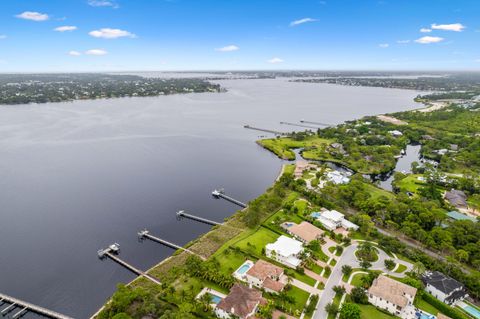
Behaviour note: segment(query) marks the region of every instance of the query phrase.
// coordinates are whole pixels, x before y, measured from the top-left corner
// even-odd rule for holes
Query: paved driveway
[[[342,265],[349,265],[353,268],[360,268],[359,262],[356,258],[355,253],[360,243],[353,240],[351,245],[345,248],[343,253],[332,270],[332,272],[325,285],[325,288],[320,296],[319,302],[318,302],[315,313],[313,317],[315,319],[325,319],[329,316],[325,310],[325,306],[334,300],[335,294],[332,289],[334,286],[341,285],[346,285],[342,280],[343,275],[342,270]],[[372,264],[371,270],[380,270],[384,272],[393,274],[396,276],[405,276],[401,274],[390,272],[385,268],[384,261],[387,259],[393,259],[396,263],[405,264],[409,270],[413,266],[407,262],[388,256],[384,251],[380,249],[375,245],[378,251],[378,260]]]

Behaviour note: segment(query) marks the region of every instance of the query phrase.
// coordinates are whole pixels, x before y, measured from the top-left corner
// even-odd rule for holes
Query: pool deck
[[[254,265],[254,262],[250,260],[246,260],[243,264],[238,267],[233,274],[233,276],[237,279],[241,281],[246,281],[245,277],[245,273]],[[244,266],[248,266],[248,268],[247,270],[243,272],[239,272]]]
[[[208,293],[209,294],[217,296],[223,299],[227,296],[226,295],[211,288],[205,287],[204,287],[196,297],[196,299],[200,299],[203,295]],[[214,308],[218,305],[215,303],[213,303],[209,305],[213,306],[211,307]]]

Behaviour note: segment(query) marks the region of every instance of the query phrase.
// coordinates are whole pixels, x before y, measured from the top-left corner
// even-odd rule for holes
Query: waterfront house
[[[266,245],[265,250],[266,256],[283,264],[291,268],[297,268],[301,263],[301,259],[300,261],[299,256],[303,250],[303,246],[301,242],[291,238],[282,235],[278,238],[276,242],[272,243]]]
[[[368,299],[370,303],[377,307],[385,310],[394,315],[404,319],[416,319],[416,312],[413,303],[417,290],[416,288],[410,286],[397,281],[383,275],[381,275],[374,280],[368,291]]]
[[[258,260],[246,273],[245,278],[247,283],[254,286],[258,288],[262,288],[266,291],[272,293],[278,293],[282,291],[285,286],[285,284],[279,280],[283,276],[284,272],[283,268],[274,265],[270,263],[263,260]]]
[[[301,178],[303,176],[303,172],[308,169],[315,167],[314,165],[306,161],[298,160],[300,161],[296,161],[295,167],[294,174],[295,179]]]
[[[345,219],[343,214],[335,210],[326,210],[322,212],[315,212],[310,215],[317,220],[327,229],[333,231],[341,227],[348,230],[352,229],[356,231],[359,227],[355,224]]]
[[[258,290],[236,283],[231,289],[229,294],[216,306],[215,311],[216,316],[223,319],[238,318],[243,319],[254,318],[259,306],[260,305],[266,303],[266,300],[262,297],[262,293]]]
[[[308,222],[304,221],[299,224],[291,223],[285,223],[281,225],[289,225],[283,227],[289,234],[293,236],[300,241],[307,244],[314,240],[316,240],[320,238],[324,232],[324,231]]]
[[[397,130],[391,130],[393,131],[389,131],[389,132],[392,136],[397,137],[403,136],[403,133]]]
[[[463,284],[452,278],[443,274],[443,273],[436,271],[430,271],[432,272],[427,272],[421,276],[422,281],[425,285],[425,290],[439,300],[447,304],[452,305],[457,302],[462,300],[468,296],[467,292]]]

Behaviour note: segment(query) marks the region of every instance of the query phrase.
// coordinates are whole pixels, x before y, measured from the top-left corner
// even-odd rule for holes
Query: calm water
[[[85,318],[93,314],[114,291],[117,283],[130,281],[134,276],[110,260],[100,261],[96,255],[97,250],[113,242],[121,243],[121,257],[142,269],[147,269],[172,253],[170,249],[149,241],[137,243],[136,232],[145,227],[158,236],[180,244],[186,243],[209,229],[207,225],[175,219],[175,211],[182,209],[219,221],[237,209],[227,201],[211,199],[210,192],[217,187],[224,187],[228,193],[240,200],[247,201],[262,193],[279,173],[281,161],[255,144],[259,132],[243,129],[244,124],[283,130],[292,130],[287,126],[280,126],[279,121],[295,122],[301,119],[331,123],[337,123],[365,115],[419,108],[412,100],[417,91],[338,86],[325,84],[292,83],[282,79],[272,80],[228,80],[218,82],[229,89],[229,93],[184,95],[150,98],[131,98],[37,105],[0,107],[0,291],[79,318]]]
[[[379,182],[380,187],[389,191],[392,191],[393,188],[392,183],[394,179],[394,172],[411,173],[411,164],[416,161],[420,163],[420,159],[421,155],[420,156],[421,145],[407,145],[405,155],[398,159],[396,166],[394,170],[386,179]]]

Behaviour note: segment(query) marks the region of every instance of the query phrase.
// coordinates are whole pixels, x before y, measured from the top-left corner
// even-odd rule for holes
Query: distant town
[[[172,79],[150,78],[132,75],[106,74],[1,74],[0,79],[0,104],[19,104],[42,103],[92,99],[123,97],[142,97],[186,93],[221,92],[220,86],[201,79]]]

